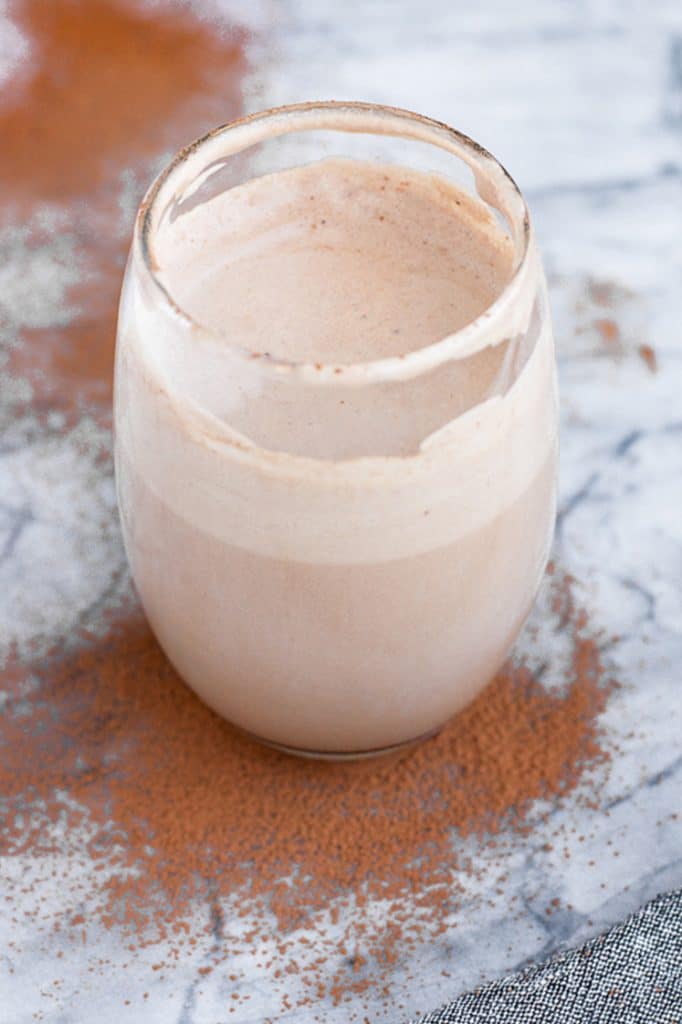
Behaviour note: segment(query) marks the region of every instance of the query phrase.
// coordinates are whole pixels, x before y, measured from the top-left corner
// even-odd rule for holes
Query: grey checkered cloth
[[[578,949],[563,953],[547,961],[458,998],[451,1003],[420,1018],[418,1024],[682,1024],[682,889],[657,898],[622,923]]]

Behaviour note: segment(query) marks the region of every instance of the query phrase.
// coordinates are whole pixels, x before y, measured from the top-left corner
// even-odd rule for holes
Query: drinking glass
[[[152,630],[176,670],[204,701],[235,725],[269,744],[297,753],[330,758],[357,757],[391,750],[431,734],[481,691],[503,664],[532,606],[547,560],[556,513],[557,401],[554,352],[546,286],[525,202],[510,176],[488,152],[453,128],[414,113],[365,103],[304,103],[271,110],[219,127],[180,152],[152,184],[138,212],[120,305],[115,374],[115,450],[117,489],[124,540],[133,577]],[[256,351],[189,316],[163,280],[163,261],[190,210],[226,190],[263,174],[335,155],[404,166],[449,178],[481,201],[514,246],[514,274],[490,306],[469,325],[432,343],[397,356],[362,362],[307,363]]]

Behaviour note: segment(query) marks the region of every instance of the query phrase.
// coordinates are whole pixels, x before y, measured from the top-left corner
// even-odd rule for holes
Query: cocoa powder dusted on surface
[[[651,373],[656,373],[658,368],[658,362],[655,349],[650,344],[640,344],[638,348],[638,354]]]
[[[222,104],[232,106],[239,81],[234,68],[243,63],[240,50],[243,34],[227,33],[224,25],[199,21],[187,2],[151,6],[139,0],[10,0],[10,12],[17,26],[29,41],[30,52],[21,70],[4,85],[0,106],[0,133],[3,139],[3,159],[0,165],[0,185],[11,191],[15,203],[33,205],[37,199],[63,201],[91,196],[100,189],[109,190],[120,169],[187,142],[207,128],[207,115],[216,109],[216,103],[207,104],[205,97],[227,85]],[[178,138],[180,130],[191,134]]]
[[[461,873],[476,869],[460,852],[466,836],[488,845],[502,832],[530,830],[540,800],[554,804],[574,791],[587,771],[605,760],[597,721],[609,694],[596,641],[585,634],[585,618],[574,606],[569,582],[554,579],[554,615],[572,641],[570,668],[560,688],[548,691],[525,666],[506,667],[483,694],[435,738],[393,757],[352,764],[319,763],[294,759],[262,747],[239,734],[196,699],[167,663],[138,612],[114,624],[107,639],[86,642],[75,652],[57,651],[42,665],[14,664],[0,752],[0,786],[9,807],[2,837],[2,854],[50,858],[82,831],[89,838],[78,854],[89,866],[86,890],[80,893],[95,924],[117,929],[135,946],[164,942],[178,953],[203,928],[215,928],[215,920],[197,924],[197,906],[227,907],[251,922],[247,935],[228,940],[222,932],[215,963],[234,953],[256,953],[262,944],[279,936],[281,968],[297,974],[300,948],[297,928],[313,929],[320,950],[351,957],[343,967],[327,971],[324,954],[310,970],[311,998],[336,997],[382,983],[382,973],[406,947],[441,934],[457,900]],[[377,924],[362,910],[351,931],[356,948],[346,948],[343,933],[325,946],[326,924],[349,907],[367,906],[378,900],[388,901],[388,911]],[[82,932],[84,921],[74,906],[72,917],[51,923],[72,936]]]
[[[151,5],[137,0],[12,0],[9,12],[28,45],[28,56],[0,90],[0,192],[0,227],[20,222],[26,251],[46,253],[57,235],[73,244],[69,261],[78,277],[55,308],[52,324],[36,324],[30,308],[20,330],[20,342],[9,349],[8,374],[29,382],[38,402],[66,410],[101,403],[106,418],[111,394],[116,312],[134,212],[148,183],[172,152],[212,127],[241,113],[241,82],[245,69],[243,30],[196,17],[202,6],[174,2]]]

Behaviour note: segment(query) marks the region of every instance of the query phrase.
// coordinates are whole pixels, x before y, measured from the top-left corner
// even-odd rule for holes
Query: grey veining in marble
[[[673,1],[639,5],[619,0],[551,4],[536,0],[474,4],[396,0],[289,0],[265,9],[247,88],[250,109],[311,98],[358,98],[412,108],[450,122],[488,147],[512,172],[528,199],[548,270],[559,357],[562,416],[562,456],[555,560],[573,574],[592,623],[609,639],[604,652],[622,685],[608,705],[604,725],[617,753],[594,810],[569,800],[529,837],[506,836],[495,852],[468,845],[483,869],[438,942],[405,955],[393,968],[390,1000],[376,994],[282,1014],[275,980],[246,959],[230,967],[242,974],[239,1023],[273,1017],[302,1024],[407,1019],[455,994],[596,933],[666,888],[682,885],[682,815],[675,820],[682,792],[682,511],[682,7]],[[97,618],[99,609],[127,592],[128,582],[117,525],[112,478],[100,468],[96,452],[108,439],[86,420],[64,433],[59,422],[10,422],[0,409],[0,616],[2,646],[58,635]],[[5,1024],[27,1024],[35,1018],[67,1024],[129,1020],[183,1024],[224,1024],[229,991],[225,972],[196,973],[211,949],[205,944],[164,982],[151,972],[152,956],[141,955],[123,979],[116,971],[124,956],[112,934],[101,934],[97,955],[111,962],[105,971],[88,973],[86,952],[72,953],[55,968],[55,947],[0,914],[0,1020]],[[52,289],[45,302],[57,300],[71,279],[67,240],[16,262],[21,245],[5,237],[15,262],[0,262],[0,329],[12,333],[29,307],[36,325],[41,317],[40,288]],[[555,635],[542,633],[543,607],[533,616],[541,639],[523,638],[523,649],[558,673],[561,654]],[[607,345],[598,324],[606,317],[618,324],[618,342]],[[20,940],[23,956],[8,973],[8,939]],[[18,880],[32,877],[29,857],[13,865]],[[656,351],[654,372],[638,350],[646,343]],[[46,883],[42,892],[58,906],[62,894]],[[562,843],[548,850],[548,838],[558,829]],[[561,908],[549,917],[544,911],[553,898]],[[122,989],[132,1004],[122,1010]]]

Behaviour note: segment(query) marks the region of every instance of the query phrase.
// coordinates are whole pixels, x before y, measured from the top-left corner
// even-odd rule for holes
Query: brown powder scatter
[[[596,305],[604,307],[612,307],[618,300],[623,290],[613,282],[609,280],[601,280],[590,278],[588,285],[588,298]]]
[[[105,864],[106,872],[90,871],[88,906],[97,906],[98,921],[132,934],[136,943],[167,939],[185,944],[192,910],[203,901],[213,906],[211,929],[220,931],[221,901],[239,893],[239,913],[257,922],[240,941],[253,951],[272,933],[272,915],[280,935],[279,954],[282,974],[310,975],[318,999],[326,992],[336,999],[381,983],[383,973],[412,942],[442,933],[457,895],[457,873],[475,869],[457,851],[458,838],[475,835],[490,843],[503,829],[530,830],[536,800],[561,801],[577,787],[587,770],[605,761],[597,719],[609,695],[596,641],[586,633],[584,616],[575,607],[568,582],[554,572],[555,608],[574,642],[570,670],[560,690],[548,691],[524,666],[507,666],[475,702],[430,741],[393,757],[352,764],[317,763],[290,758],[252,743],[203,706],[182,683],[157,647],[140,613],[118,623],[107,637],[74,652],[55,651],[46,663],[13,668],[0,748],[0,788],[10,808],[0,842],[3,855],[49,856],[62,849],[51,826],[59,820],[71,836],[88,827],[87,854],[93,868]],[[338,941],[334,954],[351,960],[328,972],[323,958],[301,967],[310,939],[295,937],[297,925],[318,927],[330,903],[356,907],[353,936]],[[389,920],[374,925],[361,909],[380,896],[389,902]],[[61,923],[74,929],[79,917]]]
[[[10,353],[9,374],[29,380],[39,401],[68,409],[79,404],[104,403],[110,401],[117,303],[132,224],[132,211],[158,165],[158,158],[241,112],[241,78],[244,71],[243,32],[227,32],[226,26],[200,21],[186,4],[154,5],[153,9],[128,0],[15,0],[9,11],[30,44],[30,56],[0,92],[0,189],[5,207],[3,218],[30,220],[30,244],[37,249],[46,244],[45,229],[29,215],[47,201],[60,204],[60,230],[77,238],[77,263],[84,279],[66,296],[65,304],[78,310],[75,319],[64,327],[57,308],[53,327],[23,331],[22,344]]]
[[[12,77],[0,94],[0,136],[3,140],[3,158],[0,164],[0,185],[16,198],[63,200],[111,183],[111,177],[140,157],[152,155],[177,143],[178,107],[185,107],[182,120],[197,135],[207,126],[200,110],[191,110],[193,99],[225,80],[225,71],[241,61],[237,41],[223,38],[218,27],[199,22],[182,4],[154,8],[153,12],[129,0],[15,0],[10,13],[30,42],[29,72]]]
[[[607,346],[615,348],[620,348],[620,331],[615,321],[610,318],[602,318],[595,321],[595,326],[599,332],[602,339]]]
[[[641,344],[638,349],[638,354],[648,368],[652,373],[656,373],[657,369],[657,358],[656,353],[652,346],[645,344]]]

